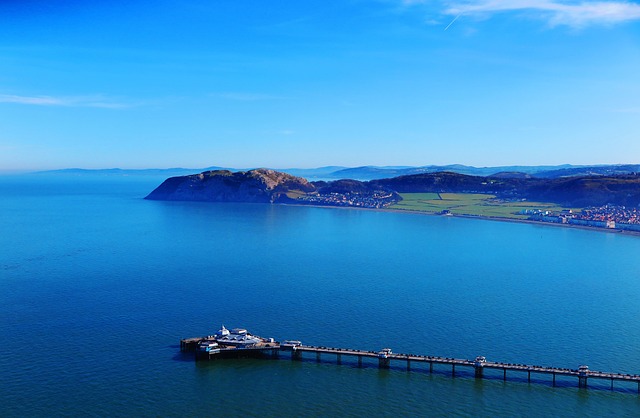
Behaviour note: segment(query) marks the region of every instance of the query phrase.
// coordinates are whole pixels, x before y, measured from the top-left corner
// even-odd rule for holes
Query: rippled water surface
[[[640,373],[640,237],[531,225],[358,210],[242,204],[154,202],[141,199],[160,182],[160,178],[0,177],[0,416],[88,415],[133,416],[298,416],[454,416],[639,416],[638,386],[615,383],[619,390],[609,391],[609,382],[590,382],[591,390],[577,390],[575,381],[565,380],[555,389],[547,376],[537,376],[531,384],[516,373],[503,383],[500,373],[480,381],[462,369],[451,379],[449,368],[437,367],[433,374],[417,365],[408,374],[399,362],[390,370],[378,370],[373,362],[360,369],[346,359],[339,367],[329,355],[322,362],[279,360],[228,360],[197,364],[179,352],[179,338],[213,333],[221,325],[245,327],[257,335],[279,339],[298,339],[311,344],[374,350],[390,346],[394,351],[465,358],[484,355],[491,360],[574,368],[587,363],[592,369]]]

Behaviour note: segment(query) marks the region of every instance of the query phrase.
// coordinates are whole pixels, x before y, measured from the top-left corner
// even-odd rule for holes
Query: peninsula
[[[518,172],[504,172],[489,176],[475,176],[449,172],[426,173],[363,181],[349,179],[311,182],[301,177],[269,169],[257,169],[246,171],[212,170],[192,175],[173,177],[166,180],[145,198],[152,200],[224,202],[277,203],[382,209],[386,208],[434,213],[478,216],[552,222],[609,228],[640,230],[640,174],[635,171],[627,174],[554,177],[537,177]]]
[[[169,178],[147,196],[146,199],[155,200],[186,201],[269,203],[287,203],[374,208],[383,208],[401,200],[400,196],[386,187],[372,183],[353,180],[340,180],[329,182],[310,182],[303,178],[268,169],[257,169],[253,170],[234,172],[226,170],[206,171],[199,174]]]

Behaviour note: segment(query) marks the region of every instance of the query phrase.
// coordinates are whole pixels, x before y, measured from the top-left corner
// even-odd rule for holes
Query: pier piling
[[[484,365],[486,364],[486,358],[483,356],[477,356],[475,360],[474,359],[474,364],[473,366],[475,370],[475,377],[478,378],[483,378]]]
[[[584,365],[579,366],[578,374],[578,387],[581,388],[587,388],[587,382],[589,370],[588,366]]]
[[[389,368],[390,366],[390,359],[386,358],[379,358],[379,368]]]

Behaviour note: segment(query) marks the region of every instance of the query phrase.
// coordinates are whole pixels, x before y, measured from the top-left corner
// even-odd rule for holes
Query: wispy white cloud
[[[34,97],[11,95],[6,95],[2,94],[0,97],[0,103],[13,103],[34,105],[49,106],[58,106],[63,105],[60,99],[55,99],[57,98],[46,96]]]
[[[571,1],[549,0],[479,0],[475,1],[457,2],[450,3],[449,7],[445,9],[444,13],[452,16],[467,15],[489,15],[496,13],[515,11],[530,12],[536,17],[546,20],[552,26],[564,25],[574,27],[581,27],[598,24],[613,24],[636,20],[640,20],[640,3],[625,1]],[[407,4],[417,3],[421,0],[402,0]]]
[[[78,107],[88,107],[114,109],[125,108],[137,105],[132,103],[126,103],[101,96],[67,96],[63,97],[45,96],[25,96],[4,94],[0,94],[0,103],[8,103],[29,105],[42,106]]]

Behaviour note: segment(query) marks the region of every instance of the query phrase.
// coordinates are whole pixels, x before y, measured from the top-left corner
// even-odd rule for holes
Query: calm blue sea
[[[639,416],[640,402],[636,385],[615,384],[620,388],[610,392],[608,382],[590,381],[591,390],[577,389],[575,380],[559,381],[560,388],[553,388],[549,377],[538,375],[530,385],[523,374],[502,382],[500,373],[480,381],[463,369],[452,379],[448,368],[407,372],[400,363],[390,370],[378,370],[373,363],[359,370],[345,358],[339,367],[328,355],[324,362],[279,360],[229,360],[197,364],[179,351],[179,338],[211,334],[222,324],[276,339],[298,339],[310,344],[376,350],[387,346],[398,352],[469,358],[482,354],[491,360],[574,368],[587,363],[591,369],[640,373],[640,237],[534,225],[356,210],[247,204],[185,203],[148,201],[141,199],[163,180],[155,177],[84,177],[28,175],[0,177],[0,417],[52,416]]]

